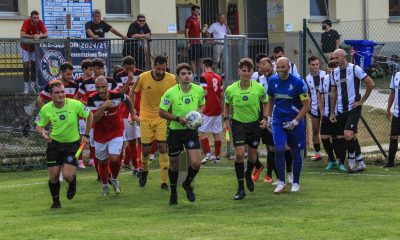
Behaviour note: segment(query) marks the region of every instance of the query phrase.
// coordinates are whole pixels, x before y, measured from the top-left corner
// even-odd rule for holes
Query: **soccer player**
[[[399,103],[399,98],[400,72],[397,72],[391,79],[390,87],[391,91],[388,100],[386,115],[389,121],[391,121],[391,127],[390,140],[389,151],[388,162],[383,166],[386,168],[391,168],[395,166],[394,163],[396,153],[398,149],[398,138],[400,134],[400,126]],[[392,115],[391,108],[394,102],[394,111]]]
[[[182,186],[186,193],[187,199],[191,202],[195,202],[195,195],[191,183],[199,171],[201,163],[200,154],[200,145],[198,135],[196,130],[191,130],[186,127],[187,120],[184,116],[191,111],[201,111],[205,103],[205,94],[202,87],[192,83],[193,74],[190,65],[182,63],[177,66],[176,72],[179,83],[165,92],[161,99],[159,113],[160,117],[170,121],[167,140],[168,146],[168,154],[170,158],[169,176],[171,191],[169,205],[177,204],[177,185],[179,166],[179,158],[182,151],[186,149],[191,163],[188,169],[187,176]],[[210,68],[212,67],[212,62]]]
[[[309,113],[311,117],[312,136],[312,140],[315,153],[311,158],[312,160],[317,161],[322,160],[321,156],[320,135],[319,137],[321,115],[318,101],[319,89],[320,84],[325,75],[326,75],[325,71],[320,70],[320,61],[317,56],[312,56],[308,58],[308,64],[310,72],[306,77],[305,82],[308,88],[309,94],[311,100],[311,104]]]
[[[142,188],[146,185],[148,173],[149,173],[149,155],[151,151],[153,140],[157,140],[158,144],[161,181],[161,189],[168,190],[167,180],[168,176],[169,160],[167,152],[166,141],[167,121],[159,116],[159,107],[161,98],[165,92],[176,84],[176,79],[174,75],[166,72],[167,65],[167,61],[166,57],[160,55],[155,57],[154,61],[153,70],[142,73],[132,88],[129,95],[133,102],[136,102],[135,96],[137,92],[140,92],[140,127],[142,147],[142,158],[143,172],[139,178],[139,184]]]
[[[61,204],[59,199],[60,187],[59,175],[62,170],[64,178],[68,183],[67,199],[72,200],[76,192],[76,162],[74,156],[79,147],[79,141],[80,137],[78,127],[78,118],[86,118],[86,129],[90,129],[92,124],[93,116],[91,112],[81,103],[73,99],[67,99],[65,96],[65,89],[61,80],[54,80],[49,85],[49,90],[52,100],[41,108],[36,120],[36,130],[48,143],[46,152],[47,158],[47,164],[49,175],[49,181],[48,183],[53,202],[51,208],[61,208]],[[82,137],[81,142],[86,145],[89,136],[87,131]],[[45,128],[49,124],[51,128],[51,132],[46,131]]]
[[[266,119],[259,120],[260,102],[264,103],[263,113],[265,112],[268,99],[265,90],[261,84],[251,80],[254,66],[252,59],[244,58],[239,61],[238,71],[240,80],[233,83],[226,89],[225,93],[224,116],[224,123],[226,128],[232,129],[232,133],[236,156],[235,167],[236,175],[238,183],[238,190],[233,200],[241,200],[245,198],[244,181],[245,178],[247,187],[252,193],[254,190],[254,184],[251,175],[257,156],[257,150],[261,135],[261,131],[260,127],[266,128]],[[246,172],[244,174],[244,155],[246,143],[248,146],[248,156]],[[229,119],[233,111],[232,122],[232,128]]]
[[[135,124],[131,124],[129,120],[129,112],[125,105],[121,105],[122,111],[122,115],[124,123],[124,133],[125,139],[128,143],[127,150],[130,153],[125,156],[124,164],[126,165],[130,162],[127,156],[129,156],[133,166],[133,174],[139,176],[138,173],[142,172],[142,166],[140,158],[137,153],[138,148],[141,143],[140,138],[140,127]],[[120,91],[125,94],[129,94],[131,88],[137,80],[139,76],[143,71],[136,68],[136,62],[134,58],[130,56],[125,56],[122,61],[124,69],[116,76],[116,81],[119,86]],[[134,107],[137,114],[139,114],[140,92],[135,94],[135,103]]]
[[[331,90],[331,84],[332,72],[337,66],[335,61],[332,60],[328,62],[326,74],[322,80],[321,84],[319,86],[319,98],[318,102],[321,114],[322,115],[320,131],[321,136],[321,140],[325,150],[328,156],[328,164],[324,170],[332,170],[336,165],[334,151],[339,159],[339,171],[347,171],[344,165],[345,157],[345,151],[341,151],[340,149],[346,149],[344,137],[338,138],[335,133],[336,125],[329,120],[330,112],[333,111],[337,114],[337,108],[331,109],[330,102],[330,98],[329,94]]]
[[[216,161],[220,161],[220,154],[222,142],[221,140],[222,124],[222,105],[223,89],[221,76],[213,72],[213,60],[207,58],[203,60],[202,68],[204,72],[200,79],[200,83],[204,90],[206,95],[206,101],[205,106],[203,110],[203,123],[199,130],[199,134],[202,147],[204,152],[206,156],[202,161],[203,164],[213,160]],[[211,152],[209,141],[206,133],[212,133],[214,138],[214,142],[215,150],[213,155]]]
[[[285,178],[285,149],[286,143],[290,148],[291,153],[293,160],[293,175],[292,192],[298,192],[300,189],[300,177],[302,165],[302,160],[301,151],[305,146],[305,134],[304,117],[310,108],[310,101],[307,87],[302,80],[289,72],[290,64],[288,58],[282,57],[276,61],[277,71],[277,75],[272,76],[269,80],[268,85],[268,93],[269,101],[267,106],[268,126],[273,135],[275,151],[275,165],[278,172],[278,176],[279,180],[274,191],[276,194],[284,191],[286,187]]]
[[[126,105],[131,115],[135,116],[133,105],[128,96],[120,92],[108,90],[108,82],[105,76],[98,76],[95,81],[96,92],[89,97],[88,102],[88,108],[94,113],[93,118],[94,127],[93,129],[93,133],[95,144],[95,155],[99,162],[99,172],[103,186],[102,195],[106,197],[109,193],[109,187],[108,183],[109,179],[109,168],[111,172],[111,177],[110,181],[116,194],[119,194],[121,190],[119,182],[117,178],[120,170],[120,156],[123,144],[123,132],[124,128],[121,115],[120,107],[121,103]],[[134,117],[133,120],[139,120]]]
[[[346,57],[346,52],[342,49],[338,49],[334,51],[333,56],[334,61],[339,65],[334,71],[331,83],[332,86],[330,99],[331,101],[331,109],[334,109],[337,102],[338,117],[336,117],[332,110],[330,114],[330,121],[337,122],[336,128],[338,138],[344,136],[348,153],[348,172],[353,173],[357,171],[364,171],[366,167],[362,157],[356,159],[356,145],[354,135],[357,131],[358,122],[361,116],[361,109],[362,105],[368,98],[374,86],[373,80],[358,66],[347,62]],[[360,93],[361,81],[366,85],[366,91],[362,97]]]
[[[273,55],[272,53],[273,58],[277,60],[278,59],[282,57],[285,57],[284,51],[283,47],[279,46],[278,46],[273,49]],[[289,62],[289,73],[290,73],[298,77],[300,77],[298,70],[295,63]],[[274,66],[274,71],[277,72],[277,68],[276,70],[277,65],[275,63]]]

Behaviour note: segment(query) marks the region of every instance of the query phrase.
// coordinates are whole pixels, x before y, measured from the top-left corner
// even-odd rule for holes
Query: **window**
[[[328,0],[310,0],[310,16],[318,18],[323,17],[325,18],[329,16]]]
[[[400,17],[400,0],[389,0],[389,17]]]
[[[106,14],[109,15],[132,15],[131,2],[131,0],[107,0],[105,1],[106,5]]]
[[[177,5],[177,17],[178,29],[176,29],[180,32],[184,32],[185,31],[185,27],[186,19],[191,16],[191,5]]]
[[[3,0],[1,1],[0,2],[0,14],[8,14],[6,13],[14,14],[19,12],[18,5],[18,0]]]

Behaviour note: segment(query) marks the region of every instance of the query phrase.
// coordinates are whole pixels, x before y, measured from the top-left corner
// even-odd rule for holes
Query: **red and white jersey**
[[[124,70],[117,74],[116,80],[118,88],[119,92],[127,82],[128,80],[128,73]],[[129,93],[131,88],[137,80],[139,76],[144,71],[137,69],[136,70],[133,75],[133,80],[130,85],[126,94],[128,94]],[[135,98],[134,107],[138,115],[140,111],[140,92],[136,92],[138,93],[135,93]],[[129,111],[125,104],[121,105],[122,114],[123,118],[128,118],[129,114]]]
[[[67,98],[74,99],[75,95],[77,92],[79,87],[78,86],[74,81],[66,81],[64,82],[63,82],[65,94],[66,99]],[[49,82],[40,93],[40,97],[46,101],[51,101],[51,95],[49,91],[49,86],[51,82]]]
[[[208,116],[216,116],[221,115],[222,111],[222,101],[221,96],[223,92],[223,89],[221,76],[215,73],[211,72],[203,73],[200,79],[200,83],[204,90],[207,91],[206,99],[206,103],[204,108],[202,113]]]
[[[86,102],[90,95],[96,93],[95,83],[95,79],[94,76],[83,81],[79,88],[78,95],[84,103],[85,102]],[[112,78],[106,77],[108,84],[108,89],[110,90],[114,90],[117,88],[117,84]]]
[[[83,82],[84,81],[92,77],[87,78],[83,78],[83,76],[82,76],[80,77],[79,78],[75,80],[75,83],[79,84],[78,85],[79,88]]]
[[[100,120],[94,124],[94,141],[101,143],[105,143],[117,137],[123,136],[124,126],[121,114],[120,105],[125,104],[124,102],[127,96],[125,94],[115,91],[108,90],[109,92],[109,100],[112,101],[112,106],[105,110],[104,114]],[[98,110],[101,105],[105,102],[105,99],[100,98],[97,93],[95,93],[89,97],[87,104],[89,109],[94,113]]]

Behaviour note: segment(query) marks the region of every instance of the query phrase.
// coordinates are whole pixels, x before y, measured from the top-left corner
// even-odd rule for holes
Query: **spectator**
[[[110,31],[116,35],[124,39],[128,38],[127,37],[123,35],[118,31],[110,25],[101,19],[101,11],[98,9],[94,9],[93,12],[93,19],[92,21],[88,21],[85,25],[86,33],[86,37],[89,38],[97,39],[101,38],[105,38],[105,33]]]
[[[324,31],[321,36],[321,45],[322,51],[325,55],[328,60],[331,56],[334,51],[339,48],[340,42],[340,37],[339,33],[335,30],[331,28],[332,24],[331,20],[327,19],[322,22],[322,30]]]
[[[130,56],[134,57],[137,61],[137,68],[144,70],[146,69],[145,60],[145,47],[151,37],[151,31],[146,21],[145,15],[139,14],[136,21],[130,24],[127,34],[128,38],[132,38],[135,40],[127,40],[124,45],[123,52],[123,56]]]
[[[35,68],[36,70],[35,63],[35,53],[34,44],[21,43],[21,53],[23,65],[24,90],[24,94],[29,94],[29,88],[33,92],[35,92],[36,73]],[[42,21],[39,18],[39,12],[34,9],[31,13],[30,18],[25,20],[21,28],[20,37],[23,38],[36,39],[40,39],[47,38],[48,36],[46,28]]]
[[[193,5],[191,9],[192,13],[192,15],[186,19],[185,30],[185,37],[188,38],[200,38],[201,36],[201,32],[200,11],[200,7],[196,5]],[[194,80],[197,80],[197,68],[196,68],[199,63],[201,58],[202,58],[202,45],[200,40],[198,39],[195,39],[191,40],[187,40],[187,47],[189,50],[189,56],[191,64],[192,69],[194,74]]]
[[[218,17],[218,21],[212,24],[211,25],[206,32],[206,36],[208,37],[212,34],[213,38],[218,39],[220,40],[214,40],[213,55],[214,69],[217,70],[220,63],[221,58],[222,58],[224,46],[224,41],[222,40],[226,35],[230,35],[232,33],[227,25],[225,15],[221,13]],[[222,68],[222,63],[221,65],[221,70]]]

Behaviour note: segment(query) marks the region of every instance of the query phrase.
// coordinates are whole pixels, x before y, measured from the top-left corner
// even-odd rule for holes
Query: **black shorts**
[[[261,129],[261,135],[262,143],[268,146],[274,146],[273,136],[271,132],[268,131],[268,129]]]
[[[336,135],[339,136],[343,136],[345,130],[353,131],[355,133],[359,132],[358,131],[358,122],[361,116],[361,112],[362,108],[360,107],[356,107],[358,108],[353,109],[348,112],[344,113],[339,113],[337,117],[336,116],[337,121],[336,126]]]
[[[52,142],[48,143],[46,151],[47,159],[47,167],[49,167],[60,166],[64,164],[68,164],[76,166],[76,160],[74,156],[77,151],[79,147],[79,141],[70,143],[63,143],[53,140]]]
[[[199,140],[198,133],[197,131],[188,129],[180,130],[173,130],[169,129],[168,132],[167,142],[168,148],[168,152],[169,156],[174,157],[179,155],[184,149],[191,150],[196,149],[200,149],[200,144]]]
[[[203,53],[202,44],[191,44],[190,49],[190,59],[191,61],[198,60],[203,57]]]
[[[393,115],[391,123],[391,127],[390,136],[399,136],[400,134],[400,117],[394,117]]]
[[[257,148],[260,142],[261,133],[261,129],[259,126],[259,121],[257,121],[249,123],[244,123],[234,120],[232,120],[232,127],[231,125],[232,130],[233,144],[235,147],[238,146],[246,145],[246,144],[253,148]]]
[[[317,115],[316,115],[311,112],[311,110],[308,112],[312,118],[315,118],[320,119],[321,117],[320,112],[319,114],[319,110]]]
[[[320,134],[323,135],[327,135],[336,136],[336,130],[335,132],[336,127],[336,123],[332,123],[327,116],[323,116],[321,121]]]

